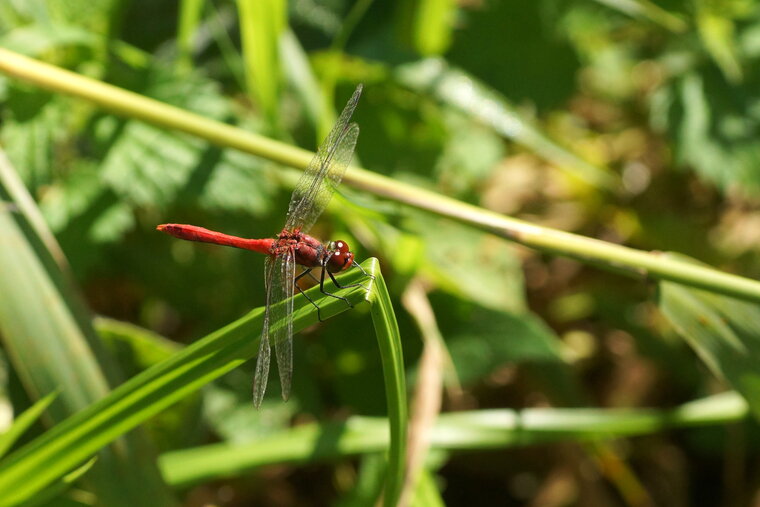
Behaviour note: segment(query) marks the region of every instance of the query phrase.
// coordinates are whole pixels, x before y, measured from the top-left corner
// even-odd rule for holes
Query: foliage
[[[1,405],[19,416],[2,424],[0,482],[27,477],[26,462],[49,470],[15,491],[37,502],[80,502],[83,491],[108,504],[188,503],[233,491],[237,504],[375,504],[384,489],[387,503],[403,482],[405,372],[413,395],[429,403],[442,396],[443,413],[427,431],[430,448],[409,499],[419,505],[538,503],[567,483],[557,502],[587,505],[733,503],[757,496],[755,480],[726,473],[747,467],[758,443],[752,436],[760,410],[756,366],[760,161],[760,7],[746,0],[700,1],[424,2],[257,1],[0,1],[0,46],[225,124],[283,142],[249,155],[210,122],[203,132],[167,126],[127,106],[100,107],[95,91],[36,86],[7,69],[0,77],[0,166],[0,336],[5,357]],[[325,302],[341,315],[306,329],[296,341],[293,397],[286,405],[273,395],[255,412],[249,398],[258,313],[263,302],[262,260],[240,251],[174,241],[154,232],[158,222],[192,223],[246,237],[269,237],[281,226],[298,164],[305,155],[287,144],[313,150],[358,82],[366,88],[354,118],[361,127],[355,163],[389,179],[373,181],[354,170],[313,232],[317,238],[346,238],[360,259],[378,256],[389,295],[349,311]],[[442,385],[429,384],[421,359],[437,339],[444,347]],[[412,282],[424,285],[431,313],[402,301]],[[522,218],[509,232],[472,217]],[[649,255],[612,249],[603,262],[599,252],[617,245],[683,255]],[[745,277],[712,278],[703,263]],[[301,304],[300,327],[316,320],[313,310]],[[473,205],[458,210],[427,190]],[[559,441],[580,443],[561,453],[545,454]],[[719,491],[703,477],[733,477]],[[240,349],[213,348],[228,339]],[[140,481],[151,486],[128,497]],[[390,338],[398,330],[404,353]],[[697,427],[673,435],[663,429]],[[143,430],[115,439],[140,424]],[[410,424],[423,419],[412,410]]]

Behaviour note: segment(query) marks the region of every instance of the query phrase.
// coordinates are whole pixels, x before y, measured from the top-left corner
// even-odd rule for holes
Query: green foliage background
[[[759,108],[760,6],[750,0],[469,2],[426,0],[416,2],[124,0],[0,2],[0,46],[186,110],[313,151],[358,82],[366,87],[354,118],[362,128],[354,161],[373,172],[528,222],[642,250],[671,251],[753,280],[760,274],[760,163]],[[420,282],[444,347],[442,420],[411,502],[423,505],[503,505],[509,503],[628,505],[744,504],[757,496],[755,423],[747,414],[759,414],[757,300],[747,302],[644,277],[633,280],[566,257],[567,250],[534,251],[460,223],[345,185],[313,232],[320,238],[345,238],[360,258],[379,257],[403,340],[410,394],[422,381],[419,313],[401,297]],[[69,262],[71,278],[56,282],[79,318],[90,355],[94,398],[231,322],[264,303],[262,260],[249,253],[175,241],[154,231],[159,222],[191,223],[245,237],[268,237],[280,230],[297,170],[98,108],[92,104],[3,75],[0,79],[0,144]],[[38,499],[39,504],[119,504],[119,485],[88,479],[151,463],[145,476],[130,475],[135,484],[151,484],[141,501],[190,505],[368,505],[378,498],[384,473],[382,419],[387,413],[381,361],[368,308],[361,305],[297,336],[293,398],[283,405],[273,386],[260,412],[250,406],[251,363],[235,369],[152,418],[135,438],[140,457],[109,469],[97,463]],[[11,341],[13,318],[3,311],[2,405],[17,416],[52,390],[35,380],[31,359]],[[265,453],[235,471],[210,468],[194,475],[180,468],[186,458],[223,464],[239,444]],[[66,405],[66,386],[62,395],[25,438],[30,441],[89,403]],[[506,409],[537,409],[549,427],[525,418],[526,438],[500,436],[521,426],[488,415]],[[708,398],[705,412],[691,411],[695,399],[735,389],[747,400]],[[24,297],[25,290],[1,276],[5,300]],[[0,214],[15,214],[14,191],[0,193]],[[338,452],[319,447],[319,435],[340,435]],[[312,453],[282,446],[313,442]],[[705,426],[668,433],[665,427]],[[16,251],[7,241],[8,268]],[[577,424],[585,413],[591,427]]]

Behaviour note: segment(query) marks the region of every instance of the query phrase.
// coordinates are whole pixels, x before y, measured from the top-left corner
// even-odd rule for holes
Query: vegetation
[[[749,1],[454,2],[429,0],[413,3],[214,0],[96,2],[38,0],[0,3],[0,406],[0,505],[374,505],[381,499],[387,505],[630,505],[747,504],[757,496],[754,462],[760,355],[758,204],[760,196],[759,6]],[[336,292],[354,303],[354,309],[311,288],[326,323],[303,298],[296,298],[293,396],[284,404],[273,381],[260,411],[253,408],[250,387],[264,304],[263,259],[249,252],[178,241],[154,231],[163,222],[190,223],[246,237],[271,237],[282,227],[292,186],[358,82],[366,87],[354,117],[362,129],[353,163],[331,205],[312,232],[317,238],[345,238],[375,281]],[[360,270],[349,270],[340,280],[362,282]]]

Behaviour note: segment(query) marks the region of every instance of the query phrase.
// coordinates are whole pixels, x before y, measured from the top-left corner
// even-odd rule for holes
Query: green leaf
[[[32,90],[14,85],[9,87],[7,100],[3,112],[3,125],[1,141],[7,151],[7,155],[18,169],[20,177],[30,188],[35,189],[43,185],[49,184],[52,180],[56,147],[66,136],[66,126],[70,113],[70,102],[64,98],[54,96],[44,91]]]
[[[674,32],[685,32],[688,28],[686,22],[677,15],[666,10],[650,0],[596,0],[597,2],[631,16],[631,17],[645,19],[658,24]]]
[[[42,398],[16,418],[10,428],[0,435],[0,457],[6,454],[11,447],[24,433],[29,427],[39,419],[42,414],[56,398],[60,394],[57,392],[53,392]]]
[[[45,217],[46,221],[54,232],[62,233],[76,221],[76,240],[82,248],[88,248],[91,244],[116,240],[127,230],[133,226],[134,221],[127,204],[116,201],[116,196],[110,192],[101,180],[99,170],[91,164],[83,163],[47,190],[40,203],[40,208]]]
[[[436,181],[452,195],[472,195],[484,185],[498,163],[502,161],[506,154],[503,140],[493,130],[456,112],[447,112],[444,117],[448,129],[451,133],[440,157],[436,164]]]
[[[180,11],[178,28],[177,33],[177,45],[179,53],[178,60],[178,67],[184,69],[190,69],[192,66],[192,60],[195,49],[194,44],[195,38],[200,32],[201,27],[200,22],[203,12],[205,2],[202,0],[182,0],[180,3]]]
[[[401,4],[398,10],[400,16],[399,23],[402,27],[404,38],[415,51],[425,56],[439,55],[447,49],[451,41],[457,7],[456,3],[451,0],[424,0],[419,2]]]
[[[453,301],[444,297],[432,295],[431,299],[437,315],[439,327],[442,331],[462,384],[469,385],[483,379],[499,367],[509,363],[563,364],[558,347],[559,341],[552,331],[538,318],[529,313],[508,313],[501,311],[496,311],[476,305],[466,305],[459,301]]]
[[[93,47],[98,43],[99,39],[91,33],[77,26],[54,23],[39,23],[16,28],[6,33],[0,40],[0,46],[16,51],[29,56],[37,56],[61,47],[74,46]]]
[[[256,216],[263,215],[271,210],[272,196],[277,193],[279,187],[275,181],[268,177],[268,173],[262,171],[264,164],[260,161],[246,154],[231,150],[225,150],[205,185],[200,189],[190,185],[186,188],[187,192],[199,192],[199,205],[210,211],[240,211],[247,212]],[[197,183],[199,168],[190,183]]]
[[[250,391],[251,376],[249,371],[241,372],[237,377],[243,377],[234,385],[239,389],[225,388],[219,387],[216,382],[203,390],[204,408],[204,419],[223,440],[234,443],[252,442],[271,435],[272,431],[278,431],[288,427],[292,418],[298,414],[300,408],[297,400],[292,398],[289,403],[284,403],[278,398],[272,398],[266,399],[258,411],[251,402]],[[233,375],[238,372],[232,371],[227,376]]]
[[[729,82],[738,83],[742,78],[742,67],[736,45],[734,20],[730,18],[725,10],[720,8],[713,9],[706,7],[717,2],[696,2],[697,8],[696,22],[699,34],[706,50],[721,70],[724,75]]]
[[[262,0],[254,2],[238,0],[242,49],[242,56],[244,60],[249,93],[256,98],[270,124],[276,126],[279,107],[279,91],[281,71],[279,61],[279,41],[285,27],[286,13],[286,3],[281,0]]]
[[[676,155],[678,163],[691,167],[703,178],[711,182],[724,191],[734,188],[741,188],[742,192],[753,195],[760,193],[760,175],[756,169],[760,160],[760,96],[754,83],[743,86],[730,86],[713,68],[688,72],[676,79],[671,86],[661,89],[652,101],[652,116],[657,126],[669,129],[676,141]]]
[[[200,166],[206,145],[203,141],[172,133],[135,121],[128,121],[109,148],[101,167],[103,182],[122,199],[134,206],[162,205],[166,206],[175,200],[184,186],[188,184],[195,169]],[[201,168],[205,172],[209,172],[213,167]],[[113,118],[108,118],[104,121],[114,123]]]
[[[187,396],[212,380],[241,365],[255,354],[258,347],[257,340],[261,328],[263,309],[259,307],[246,316],[182,350],[166,360],[132,378],[104,397],[60,423],[54,431],[47,432],[0,463],[0,491],[12,492],[0,498],[0,506],[21,501],[43,488],[109,442]],[[386,498],[394,499],[402,476],[405,441],[405,386],[403,382],[403,363],[397,337],[393,332],[395,322],[375,259],[370,259],[363,264],[365,270],[375,277],[370,293],[375,298],[373,316],[383,359],[391,423],[390,466],[393,473],[389,474]],[[305,298],[296,298],[293,318],[295,332],[317,322],[317,312]],[[322,297],[317,286],[307,292],[320,304],[322,317],[326,318],[347,310],[346,302],[330,297]],[[367,291],[358,287],[339,290],[336,294],[343,296],[355,305],[366,300]],[[341,275],[340,280],[345,285],[367,280],[358,268]]]
[[[425,256],[428,260],[420,267],[422,272],[431,277],[441,289],[487,308],[519,313],[525,309],[523,272],[520,261],[516,258],[514,246],[504,240],[445,219],[436,219],[414,213],[414,220],[407,221],[407,227],[420,237],[425,246]]]
[[[39,10],[46,9],[45,15],[57,23],[66,22],[72,20],[76,20],[78,26],[83,26],[94,33],[101,34],[106,34],[111,23],[114,9],[119,9],[119,0],[99,0],[91,2],[75,2],[71,1],[53,2],[44,2]]]
[[[382,276],[376,276],[373,281],[373,290],[369,292],[372,301],[371,314],[382,361],[387,403],[390,434],[390,443],[388,451],[388,465],[384,501],[385,506],[395,506],[399,497],[405,474],[405,464],[408,422],[405,373],[403,356],[398,325],[388,291]]]
[[[204,208],[211,211],[242,211],[260,214],[268,209],[274,185],[262,170],[263,164],[253,157],[230,150],[221,150],[200,139],[159,128],[137,121],[121,122],[110,116],[104,116],[96,125],[95,134],[106,152],[100,167],[100,180],[120,198],[132,206],[146,207],[159,206],[165,207],[177,201],[185,203],[194,199]],[[169,103],[175,103],[211,118],[225,118],[231,114],[230,105],[219,93],[217,85],[197,74],[170,75],[160,67],[150,70],[145,92]],[[248,128],[257,128],[251,123]]]
[[[414,490],[414,496],[412,501],[412,505],[422,507],[444,507],[445,503],[435,483],[435,477],[433,473],[427,469],[423,469],[418,478],[416,486]]]
[[[609,189],[618,186],[617,178],[607,169],[593,165],[551,139],[508,102],[506,98],[484,83],[478,81],[474,75],[454,67],[444,60],[432,58],[398,67],[395,76],[400,82],[418,92],[433,95],[444,103],[457,109],[485,124],[499,134],[534,151],[538,155],[550,161],[570,174],[594,186]],[[497,30],[504,31],[501,25]]]
[[[46,412],[48,422],[61,420],[107,394],[110,382],[117,382],[120,372],[102,348],[92,327],[81,296],[71,284],[71,279],[59,250],[31,198],[4,156],[0,152],[0,200],[15,202],[19,212],[0,211],[0,244],[12,246],[0,249],[0,293],[14,295],[0,299],[0,338],[17,374],[30,398],[40,398],[51,392],[61,392]],[[100,460],[86,478],[89,485],[104,503],[115,506],[141,504],[150,499],[172,504],[171,495],[162,483],[141,435],[136,433],[126,437],[118,443],[118,449],[108,447],[100,452]],[[94,449],[59,467],[51,467],[50,475],[43,485],[27,479],[34,473],[26,469],[24,496],[30,496],[91,456],[98,449]],[[11,504],[13,498],[8,493],[0,501]],[[0,488],[5,494],[11,489]]]
[[[760,308],[755,304],[701,290],[688,288],[671,282],[660,282],[658,288],[658,305],[672,325],[716,376],[725,380],[745,397],[755,417],[760,418],[760,351]]]
[[[113,351],[118,353],[118,349],[128,349],[130,356],[138,367],[145,369],[167,359],[182,348],[179,344],[153,332],[130,323],[103,317],[97,317],[93,323],[99,335]]]
[[[183,348],[179,344],[144,328],[128,323],[98,316],[94,321],[94,325],[100,337],[128,376],[132,376],[167,359]],[[187,397],[151,419],[145,426],[159,450],[177,448],[195,441],[199,436],[202,426],[202,406],[203,398],[197,393]]]
[[[338,501],[336,507],[348,507],[377,504],[381,496],[383,489],[383,481],[387,473],[387,464],[383,458],[379,453],[373,453],[369,454],[365,454],[360,461],[357,476],[353,488]]]
[[[740,421],[747,417],[747,405],[737,393],[727,392],[687,403],[670,410],[645,409],[543,408],[518,410],[506,409],[479,410],[440,414],[430,434],[432,450],[491,450],[569,441],[598,441],[621,437],[653,434],[673,428],[688,428]],[[181,487],[225,477],[243,476],[257,467],[274,464],[326,462],[357,455],[372,455],[388,448],[389,436],[387,419],[352,416],[345,421],[307,424],[295,427],[263,439],[247,443],[219,443],[164,453],[160,459],[160,466],[168,483]]]
[[[94,456],[84,464],[66,475],[30,498],[24,502],[24,507],[35,507],[39,506],[48,507],[74,507],[86,504],[67,499],[60,498],[74,483],[88,472],[98,460]]]

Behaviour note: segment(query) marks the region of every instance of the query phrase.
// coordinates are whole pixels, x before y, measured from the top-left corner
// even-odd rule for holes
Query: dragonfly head
[[[350,267],[353,263],[354,259],[354,255],[346,242],[340,240],[329,243],[329,249],[332,253],[327,262],[326,266],[328,270],[333,273],[342,271]]]

